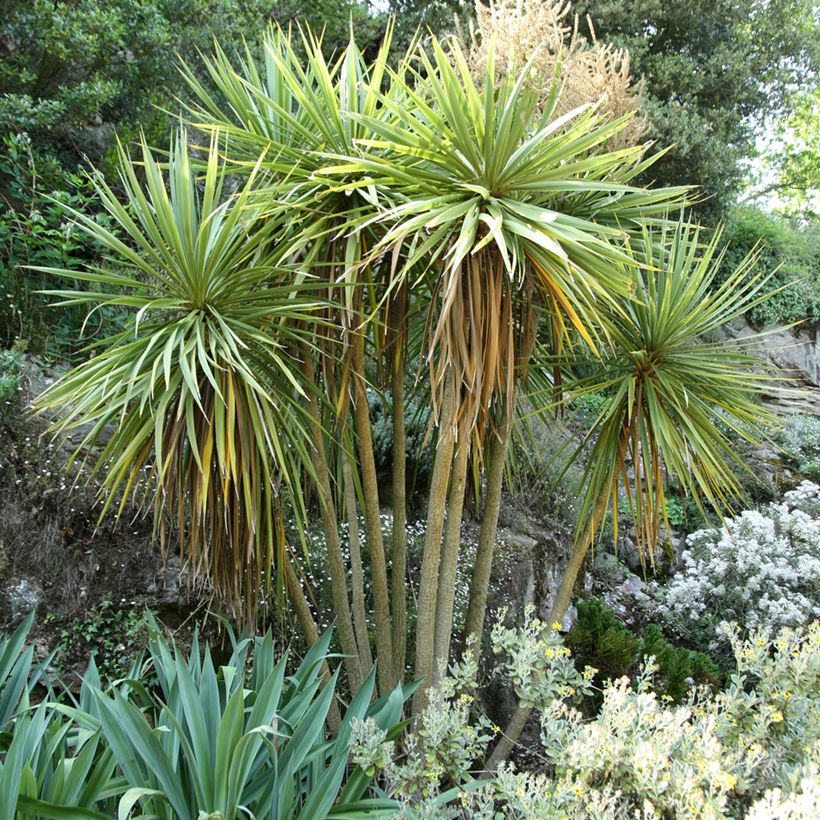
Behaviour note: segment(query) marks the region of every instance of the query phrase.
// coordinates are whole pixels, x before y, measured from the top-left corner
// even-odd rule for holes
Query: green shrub
[[[45,182],[34,160],[29,138],[24,135],[6,135],[0,144],[0,178],[4,177],[9,194],[0,204],[0,346],[9,346],[23,339],[33,352],[43,352],[61,357],[70,356],[95,339],[103,338],[121,323],[121,311],[106,306],[90,316],[85,306],[73,306],[56,311],[48,308],[55,300],[40,293],[41,289],[65,286],[51,275],[32,270],[29,266],[75,269],[101,263],[99,248],[69,220],[65,208],[69,207],[89,215],[102,224],[108,224],[107,216],[98,212],[87,182],[77,175],[65,174],[58,179],[61,190],[43,189]]]
[[[730,242],[720,270],[723,275],[734,269],[742,258],[762,239],[764,247],[757,269],[772,271],[780,267],[769,285],[773,288],[789,285],[772,297],[751,309],[748,318],[757,326],[792,323],[808,320],[815,325],[820,321],[820,225],[817,221],[796,229],[784,218],[768,214],[753,206],[737,206],[727,218],[725,239]]]
[[[598,670],[599,680],[614,679],[630,674],[635,670],[640,654],[641,642],[598,598],[577,601],[578,621],[567,636],[566,643],[580,667],[591,666]]]
[[[635,678],[648,658],[654,657],[657,668],[654,680],[654,689],[660,696],[667,696],[677,703],[683,702],[689,695],[692,685],[708,685],[716,687],[720,685],[720,674],[716,665],[706,654],[670,644],[664,636],[660,626],[649,624],[640,637],[635,635],[597,598],[577,602],[578,621],[565,639],[579,669],[591,666],[598,670],[596,679],[599,683],[608,679],[614,680],[624,676]]]
[[[145,648],[148,636],[146,619],[143,612],[136,608],[119,608],[109,600],[104,600],[82,613],[76,613],[68,618],[60,630],[55,665],[59,668],[63,667],[62,658],[69,657],[73,659],[93,657],[101,675],[106,678],[115,678],[125,674]],[[43,623],[48,623],[50,619],[47,615]]]
[[[778,443],[782,447],[785,458],[796,467],[799,472],[809,480],[820,484],[820,418],[812,416],[795,415],[786,418],[778,435]]]
[[[18,347],[7,350],[0,349],[0,419],[8,412],[17,405],[18,392],[21,385],[23,358],[22,352]]]

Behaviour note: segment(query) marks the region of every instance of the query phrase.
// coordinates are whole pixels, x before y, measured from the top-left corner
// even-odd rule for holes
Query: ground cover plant
[[[361,725],[353,734],[354,760],[380,774],[386,789],[404,804],[404,817],[618,818],[630,816],[695,818],[813,816],[817,811],[819,624],[793,630],[754,630],[744,639],[733,626],[726,632],[735,659],[727,687],[718,693],[694,686],[685,702],[677,706],[654,690],[657,665],[650,656],[632,684],[626,676],[605,681],[598,692],[593,692],[594,668],[577,669],[557,630],[530,616],[522,627],[510,628],[499,622],[493,627],[493,650],[497,655],[497,670],[540,715],[540,760],[537,771],[522,771],[505,764],[493,779],[476,779],[470,764],[499,730],[478,713],[470,719],[477,672],[471,653],[440,682],[412,732],[408,757],[398,757],[393,743],[371,725]],[[602,703],[592,720],[584,716],[583,701],[594,693]],[[413,750],[422,744],[431,766],[420,765]],[[454,785],[443,792],[441,781]]]

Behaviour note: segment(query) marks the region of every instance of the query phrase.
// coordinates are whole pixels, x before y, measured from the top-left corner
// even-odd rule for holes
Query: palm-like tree
[[[682,220],[653,230],[646,228],[634,251],[640,266],[632,269],[635,297],[607,318],[609,344],[597,364],[592,386],[582,386],[581,390],[603,390],[605,401],[585,436],[593,442],[585,471],[585,491],[579,517],[584,523],[552,609],[552,620],[563,618],[582,560],[610,506],[617,531],[619,486],[625,492],[636,526],[638,546],[642,550],[658,542],[662,522],[667,525],[664,486],[666,476],[675,476],[683,490],[698,502],[704,497],[715,510],[726,510],[743,495],[736,473],[746,469],[736,449],[739,440],[759,445],[761,432],[775,422],[760,400],[775,389],[762,361],[744,344],[731,339],[713,341],[721,328],[770,295],[764,290],[772,272],[753,271],[759,252],[751,252],[718,288],[713,281],[722,258],[719,230],[704,242],[701,229]]]
[[[585,486],[574,545],[550,613],[550,622],[561,622],[569,605],[576,578],[596,534],[611,507],[617,540],[618,495],[624,493],[635,521],[641,555],[659,542],[664,521],[668,530],[664,485],[671,476],[698,502],[704,497],[714,509],[721,512],[743,496],[737,473],[747,469],[737,452],[738,441],[759,444],[764,431],[775,422],[760,400],[775,389],[762,361],[742,342],[719,338],[718,330],[770,295],[765,289],[772,272],[753,272],[758,252],[748,255],[719,287],[713,283],[722,258],[719,230],[704,242],[702,229],[681,219],[658,227],[646,227],[631,245],[636,264],[627,269],[633,283],[633,297],[619,308],[603,315],[607,341],[591,366],[595,373],[575,385],[576,396],[592,391],[603,394],[604,402],[585,434],[585,442],[592,442],[584,475]],[[506,757],[531,711],[520,707],[491,757],[491,768]]]
[[[79,226],[106,249],[115,268],[77,272],[48,269],[52,274],[93,283],[93,289],[53,291],[66,304],[117,305],[128,309],[131,317],[122,331],[102,344],[90,360],[69,372],[38,399],[39,409],[61,408],[53,429],[58,435],[84,424],[90,426],[79,449],[86,450],[112,431],[92,470],[104,473],[105,510],[119,494],[120,513],[129,500],[151,498],[163,546],[172,530],[194,576],[208,581],[219,604],[245,623],[255,622],[259,595],[274,592],[272,570],[288,573],[282,513],[285,501],[300,512],[300,480],[310,460],[305,441],[307,422],[301,399],[308,393],[289,357],[293,347],[312,343],[326,301],[303,275],[270,266],[270,259],[282,218],[252,199],[257,167],[236,195],[224,197],[225,167],[219,156],[218,135],[210,142],[202,178],[198,182],[184,132],[172,143],[166,171],[143,141],[138,169],[122,149],[120,155],[121,202],[102,178],[95,181],[96,193],[118,230],[117,234],[74,210],[70,213]]]
[[[311,350],[303,350],[303,374],[316,388],[310,401],[310,429],[319,502],[329,553],[332,590],[340,640],[354,687],[367,674],[370,662],[361,565],[357,548],[352,551],[353,596],[352,615],[347,592],[347,576],[338,529],[338,510],[349,505],[353,483],[362,488],[362,502],[372,572],[380,688],[391,689],[404,666],[405,602],[404,579],[404,504],[394,511],[393,577],[393,615],[380,519],[380,503],[366,397],[365,348],[371,327],[362,322],[363,304],[384,299],[377,274],[362,262],[371,235],[349,232],[347,225],[372,216],[390,193],[348,178],[343,191],[336,181],[320,174],[329,157],[355,152],[356,140],[374,136],[369,124],[384,114],[382,98],[391,39],[389,28],[377,58],[369,65],[353,40],[335,62],[327,62],[319,40],[309,31],[302,32],[300,44],[307,57],[299,56],[289,34],[273,28],[264,39],[264,61],[260,67],[249,54],[236,68],[220,50],[205,66],[221,97],[216,97],[189,69],[185,72],[196,100],[189,110],[191,121],[199,128],[227,133],[237,170],[255,168],[260,152],[268,189],[261,185],[258,196],[287,203],[293,220],[284,246],[288,257],[312,266],[313,275],[326,283],[337,304],[327,312],[327,322],[343,329],[342,337],[327,343],[320,335]],[[393,392],[397,402],[394,464],[404,467],[402,393],[404,365],[399,334],[393,331]],[[382,325],[393,325],[406,301],[399,293],[383,311]],[[336,491],[334,462],[337,458],[347,463],[342,468],[344,492]],[[358,530],[357,516],[348,514],[351,527]],[[388,93],[401,92],[400,84],[388,85]],[[398,475],[393,483],[403,488],[405,477]],[[385,334],[374,333],[377,344]],[[403,502],[403,493],[397,492],[396,501]]]
[[[399,277],[420,264],[426,273],[415,281],[431,291],[428,310],[430,383],[440,429],[430,496],[418,606],[416,675],[429,681],[449,653],[461,517],[470,443],[479,454],[487,437],[499,440],[490,473],[499,486],[507,434],[519,372],[529,359],[536,330],[536,307],[546,307],[554,339],[560,340],[570,326],[592,346],[600,305],[627,296],[631,284],[624,229],[573,214],[572,203],[609,207],[613,201],[628,195],[637,215],[644,206],[649,213],[683,194],[679,189],[648,193],[628,184],[643,155],[643,147],[608,152],[603,146],[626,122],[602,122],[590,105],[553,120],[557,88],[542,111],[527,69],[498,83],[491,55],[481,87],[475,83],[457,43],[446,48],[433,39],[430,53],[421,50],[419,74],[412,73],[401,104],[385,96],[384,107],[393,115],[367,121],[379,138],[359,140],[361,155],[330,165],[321,172],[329,176],[358,174],[357,183],[389,189],[398,203],[364,224],[385,226],[373,254],[402,249]],[[490,503],[481,524],[485,558],[494,543],[499,506]],[[489,561],[483,561],[484,574],[474,580],[474,592],[486,600]],[[482,603],[475,620],[484,621]],[[416,706],[424,699],[420,689]]]
[[[285,555],[280,512],[284,496],[303,513],[302,478],[316,490],[327,542],[334,610],[351,689],[356,689],[371,664],[359,537],[351,538],[352,603],[338,524],[342,508],[357,537],[357,507],[363,509],[372,580],[379,689],[391,690],[405,667],[404,422],[403,395],[408,339],[423,335],[437,434],[418,602],[415,675],[429,683],[449,655],[463,503],[470,458],[486,476],[479,546],[471,588],[467,632],[481,632],[497,527],[502,477],[517,393],[540,339],[561,363],[570,337],[601,360],[611,408],[597,420],[585,507],[590,526],[578,536],[581,558],[631,455],[641,482],[632,497],[648,538],[657,531],[663,507],[662,471],[688,469],[689,487],[720,503],[735,491],[725,459],[727,441],[707,432],[713,403],[755,418],[739,377],[719,373],[749,364],[743,356],[715,347],[694,349],[693,340],[757,299],[757,284],[738,293],[740,276],[709,297],[715,243],[702,246],[696,229],[669,225],[668,208],[686,199],[685,189],[646,190],[634,182],[652,163],[643,146],[608,150],[629,117],[609,121],[592,104],[556,117],[557,87],[544,99],[531,65],[498,81],[491,48],[484,78],[476,82],[457,44],[433,43],[394,71],[388,70],[389,37],[375,62],[368,64],[353,43],[332,63],[309,31],[303,35],[304,61],[283,32],[271,31],[259,65],[248,56],[235,67],[221,51],[205,63],[216,93],[189,73],[192,124],[212,137],[205,162],[192,165],[184,139],[171,150],[167,182],[147,146],[141,149],[146,188],[123,156],[124,206],[102,182],[99,197],[128,238],[128,245],[77,213],[75,217],[125,268],[118,274],[95,270],[80,276],[111,293],[66,292],[65,300],[133,307],[134,320],[103,352],[55,386],[41,401],[43,408],[68,405],[58,431],[90,420],[89,445],[112,423],[116,430],[96,469],[110,462],[105,489],[133,497],[144,475],[156,481],[154,505],[159,528],[177,528],[187,558],[238,616],[253,618],[256,590],[270,588],[272,564],[283,573],[305,632],[316,635],[309,608]],[[386,371],[393,392],[394,578],[388,578],[366,388]],[[240,192],[225,198],[222,183],[228,170],[240,180]],[[414,333],[410,316],[424,315],[425,334]]]

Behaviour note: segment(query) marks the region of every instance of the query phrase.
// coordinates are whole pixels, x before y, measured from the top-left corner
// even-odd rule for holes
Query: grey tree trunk
[[[309,422],[313,446],[312,453],[318,491],[320,509],[328,552],[328,563],[331,580],[331,591],[339,638],[352,691],[356,692],[364,678],[359,656],[359,651],[354,631],[347,591],[347,574],[341,549],[337,516],[333,497],[317,398],[313,391],[309,397]],[[304,367],[309,384],[315,384],[312,364],[306,352]]]
[[[361,545],[356,494],[353,472],[348,451],[344,449],[342,455],[342,464],[346,513],[349,531],[349,544],[351,568],[352,606],[354,629],[360,657],[360,666],[365,677],[369,672],[373,663],[367,627],[366,608],[364,594],[364,577],[361,556]]]
[[[381,526],[378,487],[372,441],[372,436],[365,384],[364,363],[364,337],[358,333],[353,342],[354,419],[364,502],[365,528],[371,565],[374,601],[375,633],[378,662],[377,676],[380,692],[385,695],[397,684],[397,678],[393,669],[392,629],[386,562]]]
[[[415,692],[413,700],[413,714],[420,714],[426,703],[426,687],[432,680],[434,653],[436,606],[438,579],[447,495],[452,465],[455,440],[456,388],[452,371],[447,376],[439,423],[438,440],[431,481],[427,515],[427,523],[419,591],[416,635],[415,676],[423,682]]]
[[[318,640],[319,634],[302,587],[289,561],[286,560],[284,569],[287,589],[303,634],[309,647],[313,646]],[[338,732],[341,722],[341,717],[338,705],[334,697],[329,708],[327,719],[328,728],[334,735]],[[323,661],[322,670],[322,677],[326,684],[332,677],[327,663]]]
[[[394,360],[392,380],[392,431],[393,435],[392,454],[393,531],[392,536],[392,595],[391,600],[394,671],[399,681],[403,681],[406,662],[406,529],[407,510],[406,489],[406,435],[404,413],[404,356],[400,351]]]
[[[505,407],[497,435],[491,441],[488,461],[484,508],[482,514],[477,551],[471,584],[465,632],[467,636],[475,636],[477,651],[479,651],[483,632],[494,551],[496,545],[498,524],[501,503],[504,469],[510,439],[514,413],[511,409]]]
[[[447,513],[439,576],[436,609],[433,679],[434,684],[438,681],[441,671],[447,667],[453,624],[453,616],[458,560],[461,537],[461,528],[468,461],[469,445],[468,437],[462,433],[456,445],[456,450],[447,503]]]

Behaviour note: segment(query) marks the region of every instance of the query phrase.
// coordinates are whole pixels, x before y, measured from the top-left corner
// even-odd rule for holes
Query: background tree
[[[749,193],[741,199],[745,202],[768,205],[776,211],[798,220],[805,225],[820,220],[820,83],[806,93],[795,94],[794,110],[790,116],[775,123],[773,130],[763,140],[763,145],[756,160],[749,165],[752,179]]]
[[[702,206],[702,211],[720,211],[740,188],[743,172],[739,161],[753,152],[755,133],[769,116],[785,114],[795,103],[794,90],[805,90],[817,70],[820,51],[816,5],[806,0],[740,0],[698,0],[683,4],[664,3],[659,0],[579,0],[572,8],[581,18],[581,30],[591,37],[592,29],[586,19],[590,14],[597,37],[629,50],[634,76],[645,78],[646,110],[650,120],[649,135],[664,145],[676,145],[652,170],[651,177],[662,184],[697,184],[713,199]]]
[[[70,171],[86,160],[97,166],[112,147],[115,128],[124,142],[136,136],[137,129],[145,131],[152,141],[163,142],[178,103],[173,99],[185,86],[178,69],[180,57],[194,64],[199,51],[210,52],[215,38],[229,55],[244,49],[246,43],[255,52],[270,21],[287,25],[306,22],[323,35],[326,53],[338,53],[346,45],[351,21],[364,48],[378,45],[385,23],[384,15],[375,15],[363,0],[303,2],[288,0],[81,0],[74,2],[5,0],[0,25],[0,132],[28,132],[39,155],[56,156]],[[112,166],[116,163],[115,151],[111,156]]]

